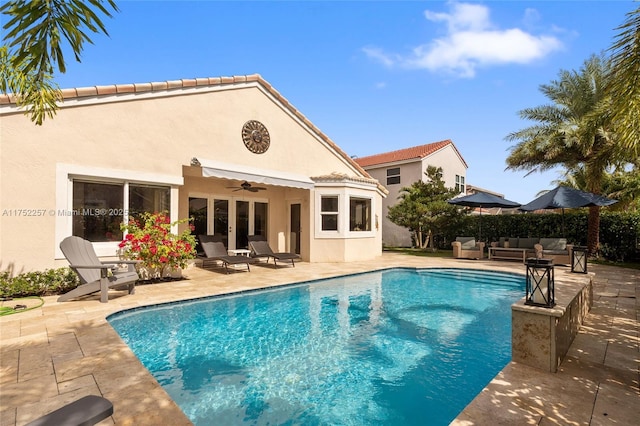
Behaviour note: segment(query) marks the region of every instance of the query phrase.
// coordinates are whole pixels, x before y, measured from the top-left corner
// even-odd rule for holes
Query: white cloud
[[[373,47],[366,47],[361,49],[368,57],[388,67],[393,66],[397,61],[389,55],[385,54],[381,49]]]
[[[536,35],[519,28],[500,29],[491,22],[489,8],[481,4],[449,3],[450,13],[425,12],[426,19],[435,23],[444,22],[448,25],[446,34],[427,43],[415,47],[410,54],[404,56],[387,54],[380,49],[373,47],[362,49],[369,57],[390,67],[395,65],[429,70],[434,72],[445,71],[461,77],[472,78],[479,67],[508,64],[526,64],[541,59],[552,52],[562,48],[562,42],[552,35]],[[526,9],[524,20],[531,21],[537,18],[537,12],[532,9]]]
[[[524,15],[523,22],[525,26],[529,27],[533,27],[540,21],[541,17],[539,12],[535,9],[531,8],[527,8]]]
[[[447,22],[449,32],[453,33],[466,30],[473,31],[481,31],[491,27],[488,8],[482,5],[461,3],[449,3],[453,13],[437,13],[428,10],[424,12],[425,16],[428,20],[436,22],[441,21]]]

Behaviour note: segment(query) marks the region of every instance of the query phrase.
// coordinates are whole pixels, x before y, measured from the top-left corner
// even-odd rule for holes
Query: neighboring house
[[[466,176],[467,164],[460,153],[451,140],[437,142],[354,159],[358,164],[388,189],[389,193],[388,197],[383,200],[382,221],[382,238],[384,246],[395,247],[412,247],[411,233],[407,229],[394,224],[387,218],[388,208],[397,203],[402,187],[408,187],[415,182],[426,178],[425,173],[428,166],[442,167],[443,173],[443,179],[447,187],[454,188],[461,193],[466,193]]]
[[[0,270],[24,271],[67,265],[58,245],[67,236],[76,235],[92,241],[99,256],[115,257],[122,234],[120,224],[129,214],[169,210],[171,220],[194,217],[195,233],[219,234],[229,249],[246,248],[248,235],[263,235],[275,250],[296,252],[309,262],[343,262],[374,258],[382,253],[381,229],[382,201],[388,192],[259,75],[251,75],[65,89],[57,116],[36,127],[8,95],[0,98]]]

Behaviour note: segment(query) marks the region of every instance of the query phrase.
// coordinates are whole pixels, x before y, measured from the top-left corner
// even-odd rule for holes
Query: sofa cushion
[[[509,245],[509,238],[501,237],[499,238],[498,247],[503,248],[505,247],[505,244],[506,242],[508,247]]]
[[[568,252],[565,250],[548,250],[544,249],[544,255],[567,255],[568,257]]]
[[[541,238],[540,243],[544,250],[566,250],[567,240],[564,238]]]
[[[456,240],[457,242],[461,242],[461,249],[465,250],[474,249],[476,246],[475,238],[473,237],[457,237]]]
[[[534,245],[538,243],[540,239],[536,238],[519,238],[518,241],[518,248],[530,249],[534,249]]]

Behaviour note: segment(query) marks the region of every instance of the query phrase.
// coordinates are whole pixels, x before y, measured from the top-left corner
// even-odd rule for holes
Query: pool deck
[[[107,304],[101,304],[98,296],[58,304],[55,297],[46,297],[44,306],[26,312],[0,317],[0,425],[22,425],[85,395],[102,395],[113,402],[114,414],[99,425],[190,425],[189,421],[106,321],[106,315],[128,308],[311,280],[396,266],[417,267],[460,267],[524,273],[524,266],[517,262],[458,260],[447,258],[428,258],[386,253],[374,261],[342,263],[299,263],[294,267],[253,266],[250,272],[225,273],[192,267],[184,272],[185,280],[149,285],[138,285],[134,295],[112,291]],[[513,425],[518,424],[553,425],[637,425],[640,421],[640,350],[639,321],[640,271],[590,264],[589,272],[594,274],[594,304],[557,373],[549,373],[513,362],[509,363],[460,415],[452,425]],[[569,268],[557,267],[557,278]]]

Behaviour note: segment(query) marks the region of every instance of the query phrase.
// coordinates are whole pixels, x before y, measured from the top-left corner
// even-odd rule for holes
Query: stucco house
[[[385,186],[389,192],[388,196],[383,200],[382,215],[382,241],[385,246],[394,247],[412,247],[411,233],[407,229],[394,224],[387,217],[388,208],[397,203],[402,188],[410,186],[414,182],[426,179],[425,173],[428,166],[442,167],[443,173],[443,179],[446,186],[454,188],[461,193],[466,193],[466,172],[468,165],[454,144],[450,139],[441,141],[363,157],[356,158],[355,161],[375,179]]]
[[[374,258],[382,253],[381,228],[382,202],[388,191],[353,160],[259,75],[249,75],[64,89],[58,115],[37,127],[17,108],[11,96],[0,95],[0,270],[18,272],[67,265],[58,245],[66,236],[75,235],[91,240],[99,256],[114,257],[122,237],[120,225],[128,215],[148,211],[169,211],[172,220],[195,217],[196,233],[219,234],[229,249],[246,248],[248,235],[263,235],[274,249],[299,253],[308,262],[343,262]]]

